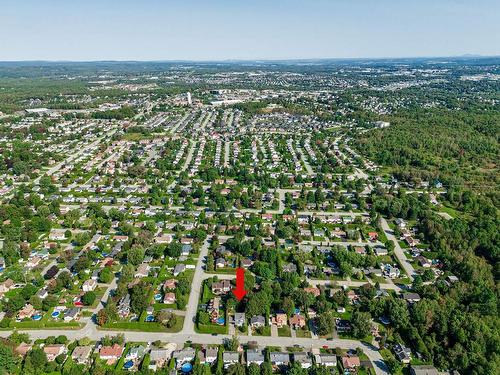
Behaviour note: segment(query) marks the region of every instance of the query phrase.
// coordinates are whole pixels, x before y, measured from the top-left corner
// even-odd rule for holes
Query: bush
[[[87,292],[81,297],[81,301],[84,305],[89,306],[90,306],[94,303],[96,299],[96,295],[95,292],[91,291],[88,292]]]

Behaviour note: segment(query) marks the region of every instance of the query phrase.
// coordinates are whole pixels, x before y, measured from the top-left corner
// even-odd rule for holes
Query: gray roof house
[[[337,365],[337,359],[336,355],[332,354],[327,354],[322,353],[315,355],[315,361],[317,365],[322,365],[328,367],[336,367]]]
[[[265,358],[263,353],[262,350],[256,349],[248,349],[246,353],[247,364],[256,363],[254,364],[260,365],[264,362]]]
[[[186,268],[185,264],[176,264],[173,271],[173,275],[176,276],[177,276],[185,270]]]
[[[239,361],[239,353],[237,352],[224,352],[223,355],[224,368],[226,368],[233,364],[238,363]]]
[[[240,327],[244,326],[246,322],[246,320],[245,313],[240,313],[236,312],[234,315],[234,322],[235,326]]]
[[[250,325],[253,327],[257,328],[258,327],[263,327],[265,324],[265,319],[263,316],[259,315],[257,316],[253,316],[250,321]]]
[[[288,366],[290,362],[290,357],[288,353],[282,352],[270,352],[270,361],[273,366]]]
[[[187,362],[189,362],[193,360],[195,356],[195,349],[191,348],[192,347],[188,347],[181,350],[174,351],[172,356],[176,361],[177,368],[178,367]]]
[[[307,352],[297,352],[293,354],[293,358],[294,362],[296,362],[300,364],[303,369],[307,369],[311,367],[312,365],[312,359]]]

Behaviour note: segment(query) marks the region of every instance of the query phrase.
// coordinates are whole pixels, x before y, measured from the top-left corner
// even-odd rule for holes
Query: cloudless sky
[[[0,60],[199,60],[388,57],[438,56],[452,56],[466,54],[500,55],[500,0],[0,0]]]

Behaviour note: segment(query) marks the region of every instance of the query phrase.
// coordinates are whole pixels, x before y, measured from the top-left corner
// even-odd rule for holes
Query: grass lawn
[[[228,332],[228,327],[224,325],[225,326],[223,326],[212,324],[202,325],[204,324],[197,324],[195,327],[196,332],[199,333],[210,334],[214,333],[221,334],[227,334]]]
[[[296,329],[296,334],[297,338],[311,338],[311,334],[308,330],[298,329],[297,331]]]
[[[218,274],[234,274],[236,273],[236,269],[234,268],[218,268],[211,271],[209,271],[209,273]]]
[[[278,328],[278,335],[281,337],[291,337],[291,330],[289,326],[285,326],[281,328]]]
[[[447,213],[449,215],[453,218],[458,218],[456,217],[460,216],[460,212],[457,210],[448,206],[442,205],[444,206],[440,207],[440,211],[443,212]]]
[[[184,316],[177,316],[176,323],[173,327],[169,328],[164,326],[157,322],[152,322],[136,321],[132,322],[124,321],[107,323],[103,326],[97,329],[104,330],[126,330],[133,331],[156,332],[165,332],[174,333],[179,332],[182,328],[184,320]]]
[[[9,326],[9,330],[13,328],[22,329],[47,329],[51,328],[66,329],[70,330],[79,329],[83,327],[83,323],[58,321],[49,320],[45,321],[41,320],[42,321],[26,321],[18,322],[12,321]]]
[[[253,329],[253,331],[252,331],[254,336],[271,336],[271,327],[269,326],[265,326],[259,329]]]

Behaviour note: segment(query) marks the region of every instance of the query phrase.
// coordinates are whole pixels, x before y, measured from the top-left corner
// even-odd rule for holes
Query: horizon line
[[[162,63],[177,63],[181,62],[202,63],[221,63],[244,62],[266,62],[321,61],[376,60],[392,60],[415,59],[472,59],[495,58],[500,58],[500,54],[495,55],[464,54],[460,55],[438,56],[425,55],[419,56],[397,56],[375,57],[333,57],[289,58],[278,58],[274,59],[266,58],[257,58],[233,59],[231,58],[223,59],[146,59],[142,60],[138,59],[84,59],[80,60],[64,59],[40,59],[0,60],[0,63],[89,63],[100,63],[104,62],[111,63]]]

